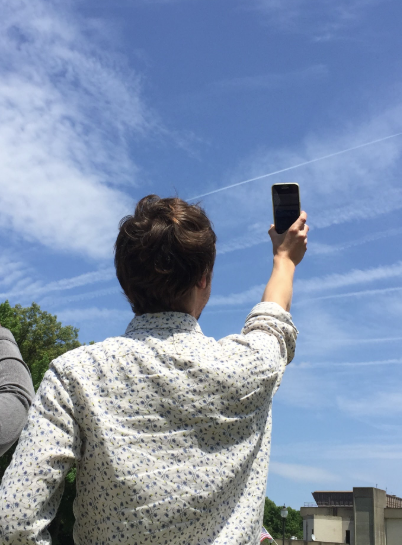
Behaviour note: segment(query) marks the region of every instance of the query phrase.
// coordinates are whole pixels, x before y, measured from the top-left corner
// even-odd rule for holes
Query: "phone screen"
[[[277,233],[283,233],[296,221],[300,214],[300,209],[299,186],[296,184],[274,184],[272,187],[272,193],[274,216],[274,222]]]

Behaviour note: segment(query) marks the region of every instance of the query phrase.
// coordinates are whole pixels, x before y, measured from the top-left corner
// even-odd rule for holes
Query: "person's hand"
[[[285,258],[289,259],[293,262],[295,266],[301,262],[307,249],[307,235],[309,228],[306,223],[307,217],[307,213],[303,211],[293,225],[283,234],[278,234],[275,229],[275,226],[272,224],[268,232],[272,240],[274,257]]]

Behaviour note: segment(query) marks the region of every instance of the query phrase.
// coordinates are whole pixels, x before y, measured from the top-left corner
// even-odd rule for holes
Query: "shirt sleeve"
[[[293,358],[295,350],[296,339],[298,332],[292,322],[291,315],[275,303],[262,302],[253,307],[246,319],[241,334],[231,335],[219,341],[226,356],[232,363],[233,375],[236,381],[235,387],[239,397],[245,398],[251,396],[258,397],[259,395],[272,397],[279,386],[286,366]]]
[[[21,354],[12,334],[7,328],[0,327],[0,456],[6,452],[18,438],[26,421],[29,408],[35,395],[30,372],[23,360]]]
[[[51,541],[47,527],[56,514],[64,488],[64,479],[74,460],[79,458],[81,446],[79,430],[73,414],[73,405],[64,383],[56,369],[52,365],[44,377],[28,415],[28,421],[22,433],[11,463],[4,475],[0,489],[0,529],[1,543],[9,543],[50,545]]]
[[[254,306],[246,319],[242,334],[247,336],[251,346],[260,350],[263,349],[267,340],[266,336],[273,336],[277,339],[280,349],[280,356],[286,365],[291,362],[294,356],[297,336],[298,332],[293,323],[290,313],[285,311],[281,306],[276,303],[268,302],[263,302]]]

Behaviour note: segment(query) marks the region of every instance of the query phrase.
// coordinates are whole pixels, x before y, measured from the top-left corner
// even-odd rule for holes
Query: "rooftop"
[[[318,508],[319,507],[353,507],[353,491],[314,491],[312,494]],[[402,508],[402,498],[392,495],[386,494],[386,508]]]

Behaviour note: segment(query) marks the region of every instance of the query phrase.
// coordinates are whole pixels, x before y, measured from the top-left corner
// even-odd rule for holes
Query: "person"
[[[287,364],[293,358],[297,333],[289,313],[295,267],[305,255],[308,229],[304,211],[285,235],[278,235],[272,225],[269,233],[273,243],[274,260],[273,269],[260,303],[253,307],[240,334],[233,334],[218,341],[203,335],[198,320],[209,298],[216,251],[216,236],[204,211],[177,198],[163,199],[151,194],[138,202],[133,216],[123,217],[115,246],[115,262],[117,277],[135,315],[123,335],[89,346],[82,346],[54,360],[43,379],[10,467],[6,471],[0,492],[0,520],[4,543],[49,544],[51,540],[46,529],[56,513],[62,493],[64,477],[75,461],[77,467],[74,538],[76,545],[98,544],[155,545],[258,544],[260,538],[270,449],[272,396],[278,387]]]
[[[35,394],[29,369],[23,360],[20,351],[12,333],[10,330],[0,325],[0,457],[7,452],[7,451],[17,440],[27,419],[28,411]]]

